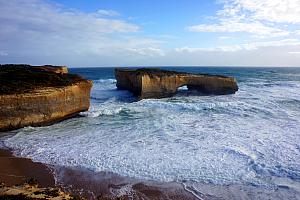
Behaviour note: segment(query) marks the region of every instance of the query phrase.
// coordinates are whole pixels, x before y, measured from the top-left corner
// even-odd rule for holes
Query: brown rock
[[[139,69],[135,70],[129,69],[115,69],[115,76],[117,80],[117,85],[118,89],[128,90],[132,92],[141,99],[146,98],[160,98],[169,97],[175,94],[178,88],[182,86],[187,86],[189,90],[196,90],[202,93],[207,94],[222,95],[229,94],[233,94],[238,91],[238,87],[235,79],[231,77],[221,76],[217,75],[199,74],[195,74],[163,70],[155,69]]]
[[[63,74],[67,74],[68,72],[68,68],[65,66],[58,66],[47,65],[43,66],[34,66],[31,68],[42,70],[49,72],[51,72]]]
[[[11,200],[73,200],[77,199],[79,200],[83,200],[84,198],[73,196],[69,194],[62,191],[58,188],[41,188],[27,184],[21,184],[23,185],[9,186],[11,187],[4,186],[0,188],[0,199]]]
[[[80,112],[88,110],[90,105],[90,91],[92,86],[92,82],[84,79],[76,75],[53,72],[52,68],[48,71],[45,66],[41,69],[30,68],[22,66],[16,67],[6,67],[0,68],[0,79],[2,79],[0,91],[0,131],[4,131],[11,130],[28,126],[35,126],[48,125],[76,115]]]

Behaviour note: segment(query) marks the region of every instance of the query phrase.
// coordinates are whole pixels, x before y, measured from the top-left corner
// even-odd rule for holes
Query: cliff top
[[[0,95],[9,94],[17,94],[29,92],[46,87],[60,87],[72,85],[80,81],[85,80],[78,75],[63,73],[57,73],[50,71],[57,66],[35,66],[33,67],[29,65],[0,65]],[[47,68],[51,68],[51,70],[47,71]],[[61,66],[56,68],[62,68]]]
[[[192,75],[209,76],[216,77],[227,78],[227,77],[222,75],[218,75],[199,73],[192,73],[173,71],[169,70],[165,70],[157,68],[142,68],[136,69],[122,68],[118,68],[115,70],[119,71],[123,71],[127,72],[134,73],[134,75],[145,75],[154,76],[158,76],[162,77],[163,76],[180,75]]]

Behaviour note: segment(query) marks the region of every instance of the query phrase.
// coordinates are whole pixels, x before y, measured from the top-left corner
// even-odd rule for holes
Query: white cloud
[[[205,48],[198,48],[188,47],[178,48],[174,51],[178,54],[185,54],[189,55],[190,59],[199,57],[202,61],[214,65],[218,65],[217,59],[223,60],[219,62],[219,66],[223,63],[235,65],[258,66],[262,65],[265,66],[300,66],[300,61],[296,59],[298,57],[288,55],[297,55],[300,50],[300,39],[291,38],[292,35],[300,35],[300,0],[218,0],[223,6],[221,10],[217,11],[216,15],[209,19],[211,23],[200,24],[187,27],[187,30],[194,32],[203,32],[228,33],[226,37],[233,33],[248,33],[243,35],[243,39],[250,42],[241,42],[242,38],[235,34],[236,44],[228,45],[228,43],[234,40],[226,41],[227,45],[221,45],[223,44],[222,37],[218,37],[219,40],[216,46]],[[281,39],[270,41],[271,37],[280,37]],[[296,27],[299,31],[293,31]],[[209,60],[205,58],[214,59]]]
[[[231,32],[229,33],[238,32],[245,32],[254,34],[262,36],[285,36],[289,34],[287,31],[285,31],[275,28],[267,26],[266,26],[260,22],[256,21],[257,22],[243,22],[232,20],[225,20],[217,24],[202,24],[188,27],[188,30],[192,32]]]
[[[300,55],[300,51],[296,51],[298,52],[288,52],[289,54],[293,54]]]
[[[98,9],[97,14],[104,16],[120,16],[120,13],[116,11],[112,10],[99,10]]]
[[[260,48],[269,47],[283,47],[300,46],[300,40],[296,39],[287,39],[283,40],[273,41],[262,42],[258,42],[246,43],[239,45],[235,45],[223,46],[207,48],[196,48],[188,47],[176,48],[175,51],[180,52],[187,52],[191,53],[198,52],[235,52],[244,50],[248,51],[252,51],[257,50]]]
[[[232,39],[232,37],[226,36],[221,36],[217,38],[220,40],[225,40]]]
[[[133,52],[127,49],[135,49],[148,48],[152,53],[155,52],[155,48],[159,49],[160,41],[158,40],[139,35],[140,26],[121,19],[108,19],[103,16],[104,14],[108,15],[117,14],[110,11],[105,12],[85,13],[75,10],[70,10],[44,0],[16,0],[4,1],[0,0],[0,40],[1,48],[6,49],[10,54],[4,57],[2,52],[0,62],[11,62],[9,63],[19,62],[39,64],[67,64],[79,66],[84,64],[101,65],[112,65],[109,63],[115,63],[119,64],[131,62],[138,58],[131,56]],[[136,56],[141,55],[137,53]]]
[[[223,4],[223,8],[217,12],[215,17],[218,22],[209,24],[201,24],[190,26],[187,28],[189,31],[200,32],[227,32],[231,33],[236,32],[244,32],[249,33],[256,36],[263,37],[277,37],[286,36],[292,33],[292,31],[288,29],[288,24],[300,24],[300,0],[218,0]]]
[[[165,52],[161,49],[157,48],[150,47],[146,48],[129,48],[128,50],[134,53],[134,54],[138,54],[144,56],[149,56],[153,57],[158,56],[165,56]]]
[[[241,46],[237,45],[234,45],[230,46],[221,46],[217,47],[203,48],[186,47],[176,48],[175,51],[178,52],[185,52],[189,53],[202,52],[233,52],[238,51],[242,49]]]
[[[264,66],[300,66],[299,56],[292,56],[300,53],[300,43],[298,39],[279,39],[271,41],[264,41],[269,36],[277,36],[286,35],[288,31],[282,30],[271,23],[259,19],[252,14],[252,18],[247,20],[250,10],[245,17],[236,7],[232,8],[230,15],[225,13],[225,9],[230,9],[226,7],[216,15],[221,19],[212,23],[216,27],[192,26],[195,31],[220,31],[229,32],[233,30],[237,32],[246,32],[264,37],[264,39],[250,37],[247,42],[241,42],[237,44],[228,45],[229,43],[240,39],[236,34],[232,40],[222,41],[233,35],[227,34],[219,39],[215,47],[205,48],[193,48],[186,44],[183,48],[172,49],[176,41],[180,44],[184,43],[184,39],[166,35],[146,36],[139,25],[130,22],[126,16],[117,15],[109,10],[87,13],[68,9],[59,5],[54,4],[47,0],[0,0],[0,56],[0,63],[58,64],[83,67],[88,66],[126,66],[185,65],[204,65],[235,66],[239,65]],[[165,45],[165,41],[171,41]]]
[[[77,11],[65,10],[52,4],[46,3],[41,0],[12,0],[8,1],[0,1],[0,19],[1,21],[0,28],[12,31],[17,31],[59,33],[78,33],[79,29],[82,32],[92,32],[96,34],[119,32],[135,32],[139,30],[138,26],[134,24],[128,23],[126,21],[120,20],[106,19],[98,16],[94,13],[84,13]]]
[[[0,56],[8,56],[8,53],[4,51],[0,51]]]
[[[235,16],[239,16],[245,18],[249,17],[253,19],[279,23],[285,23],[296,24],[300,23],[300,0],[221,0],[225,5],[223,10],[219,13],[221,14]]]
[[[281,67],[299,67],[300,65],[299,54],[295,53],[288,53],[291,52],[300,52],[300,40],[292,39],[294,40],[280,40],[276,41],[261,42],[245,43],[241,45],[231,45],[219,47],[205,48],[198,48],[188,47],[178,48],[171,52],[168,52],[163,59],[154,59],[159,65],[178,66],[245,66],[251,66],[260,67],[264,66]]]

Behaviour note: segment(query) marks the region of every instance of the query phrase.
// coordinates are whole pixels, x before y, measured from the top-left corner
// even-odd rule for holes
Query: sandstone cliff
[[[58,73],[63,74],[67,74],[68,72],[68,68],[65,66],[58,66],[47,65],[43,66],[30,66],[33,67],[35,69],[36,69],[45,70],[43,71]]]
[[[80,112],[88,110],[90,103],[90,91],[92,86],[92,82],[79,76],[65,73],[66,72],[65,68],[60,68],[56,69],[48,66],[35,67],[23,66],[12,66],[2,65],[0,68],[0,131],[11,130],[28,126],[36,126],[47,125],[76,115]]]
[[[154,69],[139,69],[135,70],[127,69],[116,69],[115,74],[117,81],[117,85],[118,89],[128,90],[132,92],[141,99],[146,98],[158,98],[169,97],[175,94],[178,88],[182,86],[187,86],[189,90],[196,90],[204,94],[212,94],[219,95],[232,94],[236,92],[238,88],[235,78],[216,75],[200,74],[196,74],[177,72],[164,70]]]

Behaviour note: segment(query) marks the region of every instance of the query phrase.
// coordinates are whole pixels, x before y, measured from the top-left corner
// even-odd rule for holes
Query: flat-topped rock
[[[32,66],[33,68],[42,70],[50,72],[58,73],[63,74],[67,74],[68,72],[68,68],[65,66],[58,66],[47,65],[43,66]]]
[[[48,65],[38,66],[34,66],[23,64],[3,64],[5,65],[0,65],[0,67],[4,68],[4,67],[8,68],[7,67],[13,68],[24,67],[22,68],[27,67],[32,69],[43,70],[49,72],[51,72],[63,74],[67,74],[68,72],[68,68],[65,66],[60,66]]]
[[[218,75],[200,74],[195,74],[189,73],[155,69],[144,68],[138,69],[124,69],[120,68],[115,70],[115,76],[117,80],[117,88],[123,90],[129,90],[141,99],[148,98],[159,98],[170,97],[174,95],[177,91],[179,87],[186,86],[190,90],[196,90],[203,94],[211,95],[219,95],[234,94],[238,89],[237,83],[234,77],[230,77]]]
[[[92,86],[92,82],[74,74],[68,74],[65,67],[43,66],[36,66],[32,67],[27,65],[0,65],[0,131],[4,131],[11,130],[28,126],[37,126],[48,125],[74,116],[81,112],[89,109],[90,103],[90,91]]]

